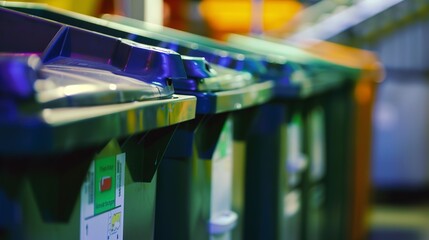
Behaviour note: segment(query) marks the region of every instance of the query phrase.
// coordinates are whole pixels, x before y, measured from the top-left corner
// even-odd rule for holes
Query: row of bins
[[[313,49],[307,49],[250,37],[232,36],[229,43],[221,43],[202,37],[117,16],[106,15],[101,19],[49,7],[44,5],[2,2],[0,11],[0,59],[1,89],[0,202],[0,235],[8,239],[308,239],[346,239],[350,229],[354,180],[356,115],[360,98],[369,92],[359,88],[362,78],[378,79],[380,67],[375,58],[367,52],[353,50],[353,54],[336,52],[334,59]],[[348,59],[360,59],[365,56],[365,64],[358,61],[348,64]]]

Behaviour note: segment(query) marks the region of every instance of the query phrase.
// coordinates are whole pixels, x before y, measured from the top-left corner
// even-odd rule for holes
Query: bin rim
[[[0,124],[0,129],[2,133],[0,137],[0,152],[2,156],[10,156],[54,154],[105,143],[112,139],[118,139],[135,134],[173,125],[194,119],[196,111],[196,97],[192,96],[175,94],[171,99],[164,99],[96,106],[43,109],[32,114],[21,114],[1,119]]]

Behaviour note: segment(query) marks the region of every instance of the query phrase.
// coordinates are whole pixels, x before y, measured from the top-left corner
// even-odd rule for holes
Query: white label
[[[216,220],[220,216],[231,211],[232,195],[232,174],[233,170],[232,161],[232,147],[233,143],[232,130],[232,121],[229,119],[225,124],[220,135],[220,137],[213,156],[212,163],[212,177],[211,185],[212,189],[211,200],[211,218]],[[231,239],[228,232],[221,237],[217,235],[216,239]],[[211,239],[213,239],[212,235]]]
[[[296,190],[291,192],[290,192],[285,195],[283,200],[284,208],[283,214],[288,218],[290,218],[293,216],[294,216],[299,213],[301,205],[300,202],[300,192]]]
[[[123,240],[124,198],[125,152],[116,156],[108,157],[97,159],[92,162],[88,172],[86,180],[83,185],[81,191],[81,201],[80,240],[86,240],[102,239],[111,240]]]
[[[296,185],[300,180],[299,176],[305,168],[307,164],[306,156],[302,152],[302,122],[300,114],[293,114],[292,121],[288,124],[287,129],[287,149],[287,156],[286,167],[288,174],[288,184],[292,186]]]

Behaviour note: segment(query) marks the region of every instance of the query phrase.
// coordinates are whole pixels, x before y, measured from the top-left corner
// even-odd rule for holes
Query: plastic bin
[[[28,12],[112,35],[131,38],[137,41],[165,46],[186,54],[203,57],[212,62],[246,71],[239,72],[214,65],[210,65],[202,59],[196,58],[182,57],[190,81],[174,85],[177,92],[197,96],[197,115],[196,119],[180,126],[173,138],[159,171],[158,182],[156,211],[155,238],[160,239],[174,238],[179,239],[205,239],[211,236],[226,237],[236,224],[239,214],[231,211],[232,191],[232,146],[233,130],[235,126],[231,112],[235,115],[245,115],[249,119],[249,113],[254,110],[241,110],[267,102],[271,99],[273,82],[268,81],[260,83],[255,83],[257,79],[247,71],[256,73],[264,69],[260,62],[251,59],[239,53],[232,53],[209,46],[205,46],[184,40],[177,40],[173,38],[85,16],[78,16],[72,13],[42,7],[35,10],[23,9]],[[202,65],[203,69],[197,67]],[[206,78],[211,76],[212,80]]]
[[[196,42],[198,44],[250,55],[265,56],[260,60],[266,65],[268,72],[264,73],[261,78],[277,80],[275,90],[279,101],[260,107],[253,120],[248,118],[248,135],[242,137],[241,141],[236,136],[235,168],[241,169],[246,168],[245,176],[251,176],[242,181],[238,180],[244,175],[236,172],[234,179],[242,185],[235,190],[236,199],[234,208],[239,212],[244,212],[245,222],[244,238],[281,238],[297,239],[301,237],[315,239],[322,236],[330,223],[324,222],[325,194],[327,182],[342,179],[347,184],[348,175],[331,174],[326,178],[326,155],[346,158],[351,153],[352,141],[344,144],[344,152],[326,148],[327,142],[347,139],[347,135],[352,135],[353,127],[350,119],[353,112],[347,112],[351,109],[355,81],[362,75],[361,68],[338,63],[338,58],[351,57],[343,55],[327,58],[323,58],[311,51],[285,46],[259,50],[240,40],[233,46],[221,46],[212,40],[179,31],[116,16],[104,16],[106,18],[120,22],[128,26],[133,26],[175,38]],[[329,202],[334,206],[340,202],[344,206],[349,194],[343,192],[340,198],[332,200],[328,197]],[[333,125],[343,130],[332,136],[325,136],[326,128],[331,129]],[[343,165],[351,163],[343,160],[341,164],[331,163],[334,167],[339,166],[340,170],[352,168]],[[343,209],[330,212],[337,214],[336,219],[342,219]],[[234,237],[241,239],[240,225]],[[311,160],[309,164],[310,168],[306,171],[307,157]],[[340,232],[335,230],[328,235],[333,236]],[[327,146],[338,146],[338,142]],[[245,184],[246,193],[241,190]],[[265,43],[255,43],[259,47]],[[326,123],[326,114],[330,122]],[[287,171],[278,171],[286,167]],[[256,206],[273,206],[268,208]],[[336,188],[328,187],[329,191]],[[279,55],[279,49],[284,53]],[[332,175],[336,179],[329,179]]]
[[[358,217],[354,208],[359,205],[355,201],[365,201],[364,190],[357,185],[355,176],[360,175],[355,168],[365,171],[362,167],[361,161],[367,162],[368,142],[361,141],[367,137],[370,130],[368,126],[370,119],[371,103],[374,97],[373,87],[382,76],[382,68],[374,55],[368,52],[322,42],[312,45],[303,45],[306,49],[298,49],[272,39],[268,40],[231,35],[229,41],[244,47],[250,48],[270,54],[278,53],[292,61],[301,62],[306,62],[316,68],[315,72],[321,74],[308,74],[309,78],[316,82],[335,76],[343,83],[335,90],[328,91],[312,99],[303,101],[312,103],[315,112],[307,111],[304,130],[306,139],[304,148],[306,153],[310,158],[310,168],[306,171],[304,181],[304,204],[303,237],[313,239],[346,239],[350,236],[352,223],[357,224],[353,216]],[[320,160],[320,150],[325,159],[324,171],[319,171],[323,158]],[[317,147],[318,137],[325,140],[321,147]],[[329,72],[323,72],[324,67]],[[304,108],[311,109],[311,105]],[[320,72],[316,69],[319,65]],[[325,150],[321,149],[324,144]],[[364,188],[367,184],[363,183]]]
[[[233,210],[241,216],[238,223],[245,219],[251,219],[247,225],[252,237],[258,236],[262,238],[287,236],[292,239],[307,233],[309,228],[315,237],[320,236],[322,231],[330,232],[328,236],[338,236],[338,226],[343,223],[348,194],[344,190],[351,182],[344,181],[340,183],[342,191],[341,197],[332,200],[336,194],[328,193],[329,205],[324,199],[326,189],[335,191],[334,187],[324,188],[328,182],[338,183],[338,179],[348,179],[345,171],[344,175],[324,174],[324,169],[351,169],[345,165],[351,162],[334,163],[330,160],[328,167],[324,163],[324,152],[332,158],[343,159],[351,152],[345,148],[338,151],[337,144],[326,144],[340,138],[341,142],[354,127],[344,117],[352,117],[345,111],[351,111],[354,82],[344,81],[349,78],[356,80],[362,73],[358,66],[351,67],[337,62],[337,58],[325,59],[312,53],[295,48],[283,46],[279,48],[275,47],[267,50],[256,49],[252,46],[227,46],[202,37],[128,19],[124,20],[113,16],[105,16],[116,21],[126,22],[126,26],[106,21],[35,5],[28,5],[30,8],[20,10],[92,29],[106,33],[172,48],[182,53],[205,57],[208,61],[249,71],[263,79],[274,79],[278,80],[275,88],[280,100],[256,109],[248,110],[246,114],[235,117],[234,149]],[[251,191],[250,197],[245,197],[248,202],[244,203],[244,188],[245,181],[249,190],[260,185],[260,191]],[[331,222],[323,222],[324,209],[335,216]],[[271,208],[255,208],[259,203],[269,201]],[[310,169],[303,173],[307,156],[311,158]],[[327,136],[323,133],[340,128],[345,130]],[[261,71],[257,63],[264,63],[269,72]],[[264,221],[260,228],[254,227],[252,221]],[[239,239],[241,234],[241,228],[237,227],[234,235]],[[274,160],[261,162],[261,156]],[[243,175],[252,175],[251,179],[243,180]],[[245,217],[246,213],[250,216],[264,216],[263,218],[255,217]],[[251,173],[242,173],[246,167]],[[297,228],[302,222],[306,228]],[[268,212],[274,218],[266,218]],[[314,199],[311,201],[301,201],[301,199]],[[345,226],[339,231],[347,231]],[[289,147],[285,152],[285,143]],[[283,170],[286,165],[289,172]],[[248,208],[243,212],[244,204]],[[300,205],[309,206],[302,209]],[[278,49],[283,50],[280,55]],[[302,138],[297,141],[292,139]],[[328,204],[326,209],[323,204]],[[323,93],[323,97],[318,96]]]
[[[225,179],[228,183],[228,173],[221,177],[216,177],[217,174],[213,173],[216,178],[211,184],[213,188],[210,187],[210,181],[202,179],[197,181],[191,179],[204,178],[204,175],[191,177],[182,175],[184,174],[179,172],[175,174],[181,174],[182,176],[176,179],[182,179],[183,182],[180,189],[185,193],[168,192],[174,196],[169,195],[164,198],[159,197],[159,201],[165,200],[168,202],[157,208],[163,211],[163,216],[170,216],[164,223],[160,220],[156,226],[159,231],[159,236],[166,238],[175,236],[184,239],[188,239],[194,236],[198,238],[207,237],[207,218],[211,215],[206,212],[203,207],[195,207],[205,202],[199,198],[207,194],[196,194],[192,192],[203,192],[207,189],[213,189],[214,192],[218,189],[228,195],[228,187],[217,187],[217,183],[224,182],[220,179]],[[115,27],[115,29],[126,29],[133,33],[136,40],[142,38],[136,33],[152,36],[157,36],[157,39],[174,39],[174,41],[182,43],[175,46],[171,43],[166,42],[162,42],[163,46],[172,46],[177,48],[180,52],[194,54],[205,57],[209,60],[225,64],[231,64],[231,59],[239,63],[248,63],[249,61],[245,59],[243,53],[248,53],[242,49],[234,49],[206,39],[189,34],[187,38],[182,36],[186,33],[176,34],[174,36],[162,34],[161,32],[152,32],[148,33],[141,29],[137,30],[129,27],[127,28],[123,27],[121,28]],[[233,210],[240,218],[237,223],[243,222],[244,206],[243,198],[244,192],[244,182],[242,179],[245,174],[243,173],[245,165],[244,152],[235,151],[234,156],[235,157],[233,165],[234,176],[233,183]],[[284,111],[284,107],[272,106],[265,106],[258,110],[250,110],[240,115],[236,115],[234,121],[235,130],[234,139],[238,146],[242,143],[239,139],[247,138],[245,136],[249,131],[249,127],[244,126],[251,126],[252,118],[253,115],[261,116],[267,114],[274,117],[278,111]],[[223,231],[231,229],[234,224],[235,214],[220,215],[220,220],[214,219],[212,221],[226,221],[222,227],[220,223],[213,225],[211,229],[220,235],[218,231]],[[174,175],[174,169],[191,169],[199,169],[198,164],[192,167],[182,161],[176,161],[171,163],[176,167],[170,167],[169,176]],[[91,26],[91,29],[96,29],[100,31],[100,26],[96,27],[87,22],[84,25],[83,18],[79,19],[67,19],[67,23],[78,24],[86,27]],[[228,205],[228,201],[212,197],[212,206],[224,207]],[[281,73],[284,78],[294,69],[287,67],[284,59],[282,65],[274,64],[276,67],[285,68],[286,71]],[[188,138],[192,138],[189,132],[193,132],[197,129],[202,133],[196,132],[196,136],[203,134],[205,130],[201,129],[196,125],[187,130]],[[176,199],[179,194],[187,196],[178,199],[182,199],[181,208],[176,205],[171,203],[172,198]],[[44,16],[50,16],[51,19],[60,19],[58,11],[55,18],[51,17],[55,14],[46,10],[42,13],[37,14]],[[273,137],[271,132],[267,134],[264,131],[263,135],[267,140],[273,139],[275,143],[279,144],[279,139]],[[235,239],[240,239],[242,227],[237,227],[234,234]],[[205,133],[206,138],[215,138],[219,134],[218,130],[211,134]],[[288,85],[287,92],[293,92],[298,91],[295,87]],[[194,46],[193,49],[186,48],[187,41],[192,41]],[[103,22],[103,25],[112,27],[116,24],[108,22]],[[103,32],[112,34],[113,29],[102,29]],[[224,168],[231,168],[231,164],[224,164]],[[245,67],[258,65],[253,63],[243,66]],[[184,212],[178,214],[170,214],[180,210]],[[299,215],[294,220],[295,224],[298,224]],[[165,231],[166,226],[173,231]],[[181,142],[185,141],[186,137],[182,137]],[[231,136],[225,135],[227,139],[231,139]],[[179,219],[170,217],[178,215]],[[272,151],[279,155],[280,151]],[[170,185],[171,180],[164,184]],[[193,146],[191,141],[187,146]],[[222,150],[229,153],[232,150]],[[203,213],[201,218],[196,216]],[[225,53],[223,57],[218,53]],[[260,59],[257,63],[263,63]],[[223,143],[224,148],[228,145]],[[300,199],[294,198],[297,202]],[[241,55],[241,59],[236,57]],[[218,119],[216,122],[223,121]],[[277,122],[281,119],[275,119]],[[184,156],[187,156],[191,153],[188,153]],[[196,172],[205,172],[201,170]],[[70,13],[66,14],[70,17]],[[215,129],[211,125],[210,128]],[[177,148],[174,152],[178,152]],[[219,158],[215,155],[214,158]],[[206,197],[206,200],[210,197]]]
[[[151,238],[153,233],[156,177],[156,170],[177,124],[195,118],[196,98],[191,96],[173,95],[172,82],[186,80],[186,74],[180,55],[170,50],[150,47],[41,19],[1,8],[0,13],[0,31],[2,36],[8,36],[0,39],[0,81],[3,87],[0,92],[1,106],[0,130],[1,134],[0,161],[0,238],[7,239],[123,239]]]
[[[325,185],[324,162],[324,110],[330,102],[335,102],[340,99],[351,99],[343,96],[353,96],[349,93],[353,87],[345,87],[349,92],[344,95],[340,91],[332,94],[332,89],[348,83],[345,76],[355,78],[360,74],[359,70],[349,68],[317,57],[309,52],[289,47],[287,56],[279,57],[277,52],[257,51],[257,59],[265,64],[269,72],[262,73],[261,79],[273,79],[277,80],[276,94],[284,98],[283,105],[271,104],[263,106],[252,113],[235,118],[236,126],[240,126],[247,120],[247,134],[236,133],[234,138],[236,145],[234,169],[248,169],[244,174],[251,177],[241,180],[243,173],[234,170],[234,199],[233,209],[243,217],[241,222],[245,221],[244,237],[240,223],[233,236],[238,239],[242,237],[279,238],[285,237],[294,238],[305,237],[308,230],[314,233],[314,237],[321,236],[324,230],[323,213]],[[137,21],[118,17],[106,16],[110,19],[122,22],[128,26],[134,26],[144,30],[150,30],[152,34],[160,34],[163,38],[170,37],[178,41],[182,40],[191,41],[202,47],[216,48],[229,53],[237,53],[255,57],[250,48],[224,46],[210,40],[190,34],[142,23]],[[261,162],[252,158],[262,152],[270,159],[278,159],[277,161]],[[306,159],[306,154],[311,154],[313,163],[310,171],[305,171]],[[264,205],[265,199],[273,199],[270,205],[277,207],[271,209],[254,207]],[[327,91],[331,90],[324,98],[329,99],[333,98],[337,100],[325,100],[319,97],[312,97],[308,100],[302,100]],[[279,175],[272,175],[277,169],[281,169],[281,165],[288,167],[289,173],[284,172]],[[350,102],[331,107],[344,112]],[[285,197],[280,202],[277,193],[283,191]],[[289,144],[287,152],[282,152],[282,144]],[[344,127],[344,133],[353,127],[349,125]],[[280,211],[284,216],[283,221],[278,219]],[[338,113],[327,110],[328,114],[338,115]],[[267,212],[277,217],[271,218],[267,217]],[[346,153],[340,151],[340,155],[351,153],[345,149]],[[312,141],[313,144],[306,146],[306,141]],[[257,192],[251,192],[258,187],[262,188]],[[335,177],[346,179],[346,175]],[[255,225],[263,226],[259,231]],[[337,210],[334,214],[341,214]],[[290,64],[289,59],[295,62]],[[343,166],[342,169],[351,169]],[[270,192],[272,197],[267,197]],[[306,206],[301,209],[300,205]],[[248,117],[253,114],[253,118]]]

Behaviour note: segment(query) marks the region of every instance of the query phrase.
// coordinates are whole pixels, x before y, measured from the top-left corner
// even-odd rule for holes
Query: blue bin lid
[[[209,44],[201,43],[187,39],[183,39],[157,32],[140,28],[128,26],[110,21],[89,16],[79,14],[65,10],[51,7],[41,4],[13,3],[3,1],[0,5],[6,7],[36,15],[45,18],[102,33],[142,43],[170,49],[184,55],[196,57],[203,57],[210,63],[233,69],[237,71],[243,71],[251,73],[255,77],[255,81],[266,72],[262,57],[249,52],[239,51],[233,48],[229,48],[220,43]]]
[[[0,69],[2,90],[0,90],[2,97],[17,98],[33,98],[44,107],[59,107],[82,106],[108,104],[171,97],[174,92],[172,81],[188,79],[185,70],[180,54],[170,50],[141,44],[69,26],[5,9],[0,7],[0,35],[8,37],[0,37]],[[24,94],[20,88],[27,89]]]
[[[222,52],[247,56],[263,64],[264,70],[258,72],[258,76],[263,79],[274,80],[276,84],[275,91],[275,96],[289,98],[304,97],[325,91],[335,87],[344,82],[344,77],[342,72],[338,71],[338,67],[331,64],[322,65],[314,59],[308,58],[309,54],[305,54],[305,50],[289,47],[290,52],[284,52],[282,48],[274,47],[270,49],[261,51],[259,47],[249,45],[244,39],[245,44],[225,42],[219,42],[213,39],[182,31],[122,16],[105,14],[103,18],[107,20],[122,24],[128,28],[136,28],[151,32],[161,35],[165,38],[171,38],[172,43],[161,45],[175,50],[179,47],[174,45],[174,39],[180,39],[178,41],[187,41],[195,43],[199,47],[194,50],[200,54],[208,54],[207,58],[210,58],[210,52],[206,49],[217,49],[218,52]],[[297,51],[306,57],[297,56]]]
[[[311,59],[303,59],[295,54],[296,50],[304,53],[304,50],[297,49],[291,52],[284,52],[283,48],[277,52],[274,48],[267,51],[261,51],[253,46],[227,43],[223,43],[201,36],[169,28],[119,16],[106,15],[102,17],[108,21],[40,4],[2,2],[0,5],[36,15],[116,36],[134,40],[140,42],[166,47],[186,55],[205,57],[210,63],[214,63],[241,71],[247,71],[251,73],[258,79],[275,81],[275,96],[283,98],[301,98],[334,88],[346,81],[350,76],[344,75],[342,70],[331,64],[325,65]]]
[[[268,101],[272,98],[273,85],[272,81],[267,81],[256,83],[256,76],[247,71],[240,71],[214,64],[209,64],[205,58],[196,55],[192,57],[181,55],[182,64],[186,73],[186,78],[174,79],[173,83],[176,91],[182,94],[197,96],[197,113],[202,114],[212,114],[237,110],[261,104]],[[89,18],[93,21],[84,21],[71,16],[61,14],[51,11],[45,11],[42,8],[36,11],[38,15],[43,16],[52,14],[51,19],[58,19],[62,20],[67,19],[67,23],[77,22],[80,24],[74,24],[117,37],[124,37],[129,39],[133,39],[137,36],[146,39],[143,42],[151,44],[158,43],[163,43],[145,35],[134,35],[126,31],[122,25],[116,24],[118,29],[100,24],[99,21],[109,24],[115,24],[115,23],[100,19],[83,16],[83,19]],[[83,31],[77,28],[67,26],[62,23],[53,22],[43,19],[38,19],[52,24],[56,24],[73,29]],[[39,6],[43,7],[43,5],[24,4],[23,6]],[[193,43],[182,41],[191,46]],[[237,63],[237,67],[244,66]],[[195,48],[189,47],[190,51]],[[23,8],[29,10],[27,13],[32,9]],[[216,52],[221,50],[214,49]],[[74,13],[66,12],[73,15]]]

